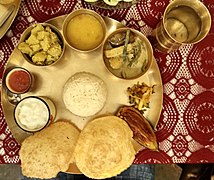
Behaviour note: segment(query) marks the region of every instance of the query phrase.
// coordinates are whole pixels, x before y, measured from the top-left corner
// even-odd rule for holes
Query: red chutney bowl
[[[5,83],[6,81],[6,86],[9,91],[13,93],[20,94],[22,94],[28,92],[30,90],[32,83],[32,77],[31,73],[27,70],[23,68],[19,67],[16,67],[11,70],[10,70],[6,76]]]

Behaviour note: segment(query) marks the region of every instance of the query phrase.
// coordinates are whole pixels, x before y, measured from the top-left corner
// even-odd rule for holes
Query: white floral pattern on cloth
[[[160,152],[153,152],[144,148],[137,154],[134,163],[138,164],[143,163],[187,163],[214,162],[214,69],[214,25],[214,4],[213,0],[203,0],[202,2],[207,6],[211,13],[213,23],[209,35],[201,42],[195,45],[188,45],[181,48],[175,52],[168,54],[164,54],[154,48],[154,55],[159,67],[161,74],[163,83],[164,93],[163,109],[156,130],[156,134],[159,144],[159,148]],[[43,22],[57,16],[69,13],[74,10],[82,8],[86,8],[94,10],[103,16],[107,16],[115,19],[127,26],[138,30],[147,36],[151,35],[152,31],[160,20],[166,7],[170,0],[142,0],[136,4],[126,9],[108,10],[95,7],[83,0],[34,0],[28,1],[26,0],[22,2],[17,16],[11,27],[6,34],[1,40],[0,45],[0,77],[2,80],[2,75],[7,61],[14,48],[17,44],[22,32],[31,24],[37,22]],[[20,147],[13,137],[7,125],[1,107],[0,109],[0,163],[20,163],[18,153]]]
[[[33,0],[29,1],[25,1],[27,7],[30,13],[30,14],[34,15],[35,20],[36,20],[39,22],[43,22],[54,17],[62,15],[67,14],[72,11],[74,7],[77,3],[76,1],[60,0]]]
[[[211,144],[214,145],[214,123],[213,118],[214,120],[214,113],[213,115],[214,109],[214,93],[212,92],[207,91],[200,94],[194,98],[193,99],[189,104],[186,109],[184,113],[184,121],[189,132],[194,139],[200,143],[206,146]]]
[[[20,147],[14,138],[13,138],[11,133],[4,118],[4,116],[2,112],[2,108],[1,107],[0,116],[0,163],[4,164],[5,163],[18,163],[20,162],[18,154]]]
[[[168,5],[169,1],[170,0],[141,0],[137,5],[137,10],[141,15],[142,20],[149,26],[153,28],[155,28],[158,23],[160,20],[163,14],[165,7]]]
[[[214,34],[209,34],[203,41],[203,43],[195,44],[192,50],[189,54],[187,58],[187,65],[193,78],[197,83],[201,85],[205,88],[210,89],[210,88],[214,88],[214,46],[209,42],[214,42]]]

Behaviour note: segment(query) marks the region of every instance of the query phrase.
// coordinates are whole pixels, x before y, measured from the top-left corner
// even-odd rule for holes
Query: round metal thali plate
[[[20,51],[16,48],[10,57],[6,66],[5,74],[8,69],[15,66],[26,68],[28,70],[34,75],[34,84],[31,92],[21,95],[21,98],[32,95],[37,96],[45,96],[51,99],[54,103],[56,107],[56,116],[55,121],[60,120],[67,120],[73,122],[81,131],[88,121],[97,117],[107,115],[113,115],[117,112],[118,108],[124,105],[130,105],[127,92],[126,91],[128,87],[130,87],[139,82],[143,82],[150,86],[155,85],[154,89],[155,93],[153,93],[150,102],[150,106],[144,114],[144,115],[153,126],[154,129],[159,119],[162,107],[163,95],[162,81],[158,66],[155,59],[153,58],[151,66],[146,74],[136,79],[130,80],[126,80],[120,79],[111,74],[106,68],[103,61],[101,51],[101,47],[94,52],[84,53],[78,52],[72,49],[66,44],[65,52],[62,58],[57,63],[52,66],[41,67],[32,65],[24,59]],[[62,97],[62,93],[64,85],[69,78],[77,72],[90,72],[100,77],[107,85],[108,94],[106,103],[102,110],[97,114],[86,118],[76,116],[66,109]],[[11,131],[16,140],[20,143],[27,137],[31,135],[31,133],[26,132],[19,128],[14,120],[13,113],[15,105],[8,102],[7,90],[4,82],[5,78],[3,75],[2,92],[2,102],[3,110],[6,120]],[[107,28],[107,35],[118,28],[123,27],[123,25],[117,21],[104,16]],[[62,33],[62,25],[66,16],[65,15],[46,21],[49,23],[55,25]],[[67,172],[75,173],[79,173],[78,168],[72,164]],[[133,142],[137,152],[139,149],[139,144]]]

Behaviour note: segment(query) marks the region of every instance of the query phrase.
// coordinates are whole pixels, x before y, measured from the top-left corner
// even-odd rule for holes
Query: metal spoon
[[[11,92],[7,90],[7,93],[8,101],[12,104],[16,105],[21,99],[21,95],[20,94],[16,94]]]

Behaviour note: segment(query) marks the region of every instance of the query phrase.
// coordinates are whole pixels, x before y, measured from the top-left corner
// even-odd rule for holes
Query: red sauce
[[[31,83],[31,77],[28,72],[27,72],[23,70],[17,70],[13,72],[9,75],[8,80],[8,84],[10,89],[15,92],[20,93],[26,92],[30,87]]]

